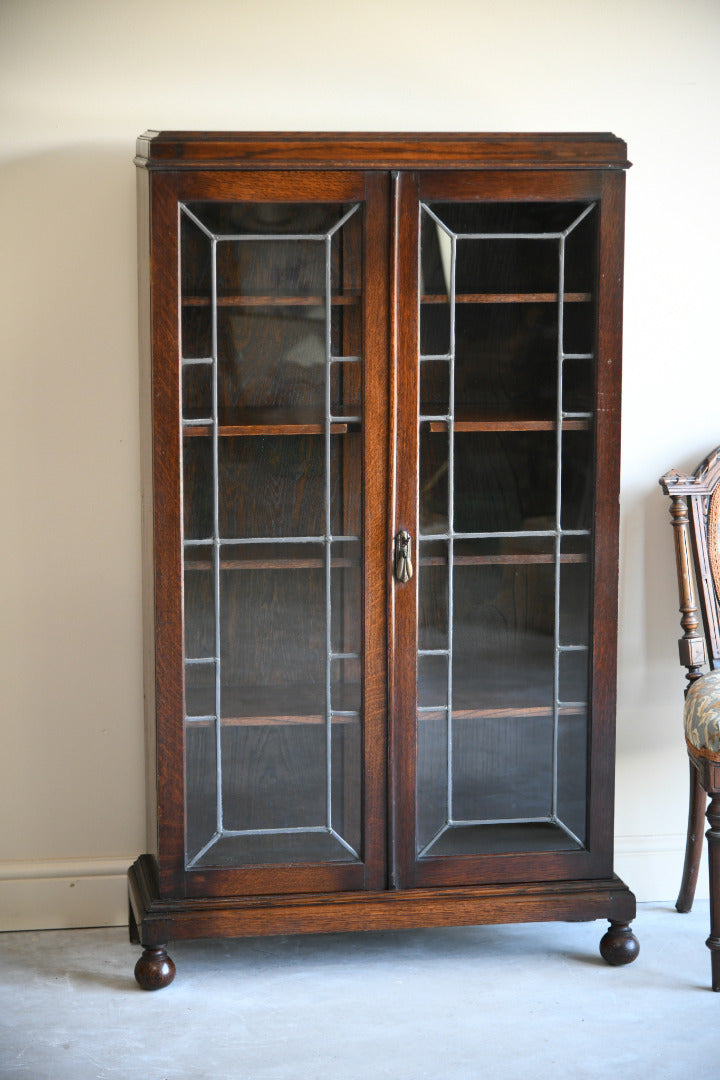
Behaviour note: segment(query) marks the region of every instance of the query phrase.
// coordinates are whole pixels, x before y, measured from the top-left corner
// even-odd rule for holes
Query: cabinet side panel
[[[591,760],[595,763],[590,779],[589,846],[601,860],[603,868],[611,869],[613,853],[618,569],[619,549],[619,496],[624,218],[625,175],[604,174],[600,214],[598,298],[597,385],[596,391],[595,566],[592,639],[593,643],[592,699],[593,709]]]
[[[152,318],[153,491],[154,497],[153,537],[155,606],[155,711],[157,722],[157,824],[160,893],[165,896],[183,894],[184,888],[183,657],[181,546],[180,398],[179,377],[178,262],[178,211],[177,178],[170,173],[152,178],[150,263]]]
[[[138,169],[137,176],[138,307],[139,358],[141,466],[141,520],[143,635],[143,677],[146,768],[146,846],[150,853],[157,854],[157,812],[154,631],[155,617],[153,540],[153,488],[152,465],[153,449],[152,426],[152,352],[150,262],[150,174],[145,170]]]

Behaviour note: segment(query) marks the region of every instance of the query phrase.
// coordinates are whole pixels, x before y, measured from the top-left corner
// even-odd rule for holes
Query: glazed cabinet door
[[[406,531],[412,548],[414,575],[394,582],[393,704],[395,883],[402,887],[598,877],[611,872],[617,514],[622,207],[623,175],[591,172],[571,174],[521,173],[407,174],[397,180],[399,293],[415,300],[398,309],[399,368],[396,532]]]
[[[158,683],[159,866],[165,892],[195,896],[378,888],[385,884],[386,609],[387,359],[387,183],[384,176],[360,173],[193,173],[153,177],[153,253],[156,554],[157,658],[165,669]]]

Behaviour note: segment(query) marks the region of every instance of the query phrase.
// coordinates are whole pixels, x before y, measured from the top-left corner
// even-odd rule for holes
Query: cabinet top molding
[[[218,132],[147,131],[137,139],[136,165],[153,170],[204,169],[286,169],[322,167],[376,169],[625,169],[629,167],[626,143],[610,133],[403,133]]]

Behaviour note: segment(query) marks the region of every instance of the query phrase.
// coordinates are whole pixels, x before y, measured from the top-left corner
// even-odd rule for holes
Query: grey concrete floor
[[[170,949],[179,973],[169,989],[147,994],[136,987],[131,972],[138,953],[121,928],[0,934],[0,1077],[36,1080],[333,1080],[474,1080],[601,1079],[609,1077],[637,1080],[716,1080],[720,1074],[720,995],[709,991],[708,901],[679,916],[670,905],[640,905],[635,927],[642,950],[629,968],[609,968],[596,951],[605,923],[489,926],[378,933],[179,943]]]

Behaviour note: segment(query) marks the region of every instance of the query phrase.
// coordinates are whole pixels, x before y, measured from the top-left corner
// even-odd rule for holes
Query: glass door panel
[[[586,839],[588,751],[592,524],[596,208],[594,203],[431,203],[420,207],[419,444],[418,661],[415,859],[462,858],[468,880],[482,880],[482,870],[467,870],[467,857],[581,851]]]
[[[286,864],[359,863],[363,855],[362,804],[362,582],[361,333],[362,211],[360,203],[309,204],[200,202],[181,203],[183,507],[185,683],[186,870]]]

